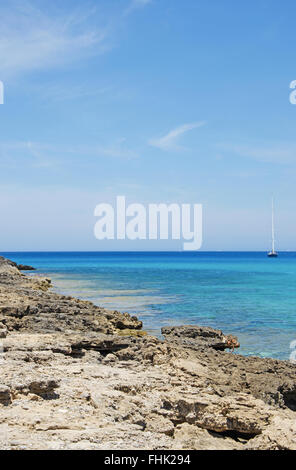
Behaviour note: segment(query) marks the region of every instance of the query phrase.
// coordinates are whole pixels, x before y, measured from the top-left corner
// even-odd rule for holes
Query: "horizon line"
[[[0,255],[8,253],[185,253],[189,254],[194,253],[267,253],[270,251],[267,249],[265,250],[194,250],[190,251],[180,250],[33,250],[10,250],[0,251]],[[278,253],[296,253],[296,249],[294,250],[277,250]]]

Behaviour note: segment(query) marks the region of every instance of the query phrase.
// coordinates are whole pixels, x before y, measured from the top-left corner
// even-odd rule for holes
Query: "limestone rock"
[[[152,416],[147,422],[145,426],[145,430],[150,432],[164,434],[169,436],[173,436],[174,434],[174,425],[171,420],[168,419],[162,416],[159,416],[155,415],[157,416]]]
[[[10,389],[8,386],[0,384],[0,404],[5,405],[6,405],[10,404],[11,400],[11,394]]]
[[[246,446],[248,450],[263,450],[267,449],[272,450],[296,450],[296,424],[295,419],[287,418],[283,415],[284,416],[275,416],[272,420],[269,426],[258,436],[250,441],[247,446]]]
[[[212,395],[200,395],[195,398],[191,396],[187,397],[186,396],[178,397],[173,394],[171,397],[166,397],[163,402],[163,408],[169,411],[168,415],[170,419],[177,423],[186,422],[190,424],[194,424],[198,427],[219,433],[229,432],[233,432],[239,435],[244,434],[254,436],[262,433],[268,424],[272,414],[272,410],[260,400],[256,400],[251,396],[243,394],[222,398]]]
[[[187,326],[167,327],[163,327],[161,331],[166,340],[169,342],[175,343],[198,350],[203,350],[207,348],[211,348],[222,351],[228,348],[232,349],[240,346],[236,338],[230,335],[224,335],[221,331],[206,327],[186,325]]]
[[[8,333],[8,331],[6,327],[3,323],[0,323],[0,339],[6,338]]]
[[[193,449],[198,450],[243,450],[245,444],[243,440],[239,441],[234,439],[229,436],[224,436],[216,433],[210,432],[205,429],[200,428],[194,425],[191,425],[187,423],[184,423],[176,426],[174,436],[176,444],[176,449],[189,450]]]

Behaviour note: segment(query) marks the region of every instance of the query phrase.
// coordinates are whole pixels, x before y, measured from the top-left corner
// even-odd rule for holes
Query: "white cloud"
[[[164,136],[159,138],[152,139],[149,141],[149,145],[153,146],[165,151],[172,150],[177,150],[181,148],[176,145],[177,139],[187,132],[202,126],[206,124],[203,120],[199,122],[184,124],[172,130]]]
[[[104,51],[107,46],[105,41],[107,32],[102,28],[91,29],[86,23],[87,17],[77,13],[67,17],[58,14],[50,16],[32,6],[31,2],[25,2],[20,4],[13,1],[8,7],[0,6],[1,21],[0,26],[0,52],[1,78],[26,72],[60,65],[81,58],[87,53],[99,53]]]

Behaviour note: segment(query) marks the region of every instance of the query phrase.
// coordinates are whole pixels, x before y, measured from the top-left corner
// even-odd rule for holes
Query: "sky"
[[[1,251],[126,250],[182,250],[182,241],[99,241],[94,236],[94,207],[101,203],[115,204],[116,196],[125,195],[128,203],[183,203],[203,205],[203,250],[269,250],[271,242],[271,196],[275,198],[276,246],[280,250],[296,250],[295,185],[296,155],[296,107],[289,100],[291,82],[296,79],[295,42],[295,21],[296,5],[294,1],[262,0],[239,2],[235,0],[54,0],[9,1],[0,0],[0,79],[4,85],[4,104],[0,106],[0,185]]]

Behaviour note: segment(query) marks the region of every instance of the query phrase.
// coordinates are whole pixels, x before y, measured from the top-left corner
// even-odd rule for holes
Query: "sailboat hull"
[[[268,252],[268,257],[278,257],[278,254],[275,252],[270,252],[269,254]]]

